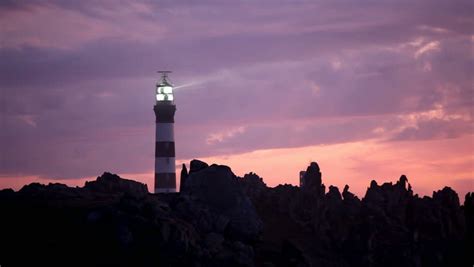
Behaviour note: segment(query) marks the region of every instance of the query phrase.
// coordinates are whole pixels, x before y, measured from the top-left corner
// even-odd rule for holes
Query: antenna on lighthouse
[[[166,70],[160,70],[156,72],[161,74],[161,78],[164,80],[166,80],[166,77],[167,79],[169,73],[172,73],[172,71]]]

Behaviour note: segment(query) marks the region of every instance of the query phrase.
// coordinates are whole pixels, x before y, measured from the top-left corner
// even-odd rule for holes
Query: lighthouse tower
[[[167,193],[176,192],[175,156],[174,131],[174,116],[176,109],[174,102],[173,90],[173,86],[168,80],[168,74],[171,71],[159,71],[161,74],[161,80],[156,86],[156,103],[154,107],[154,110],[156,118],[156,133],[155,156],[155,160],[154,193]]]

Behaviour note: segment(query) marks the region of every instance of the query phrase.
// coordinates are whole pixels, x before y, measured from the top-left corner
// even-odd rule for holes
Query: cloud
[[[91,4],[67,1],[23,3],[3,2],[0,11],[5,26],[0,31],[3,36],[0,51],[0,117],[2,124],[0,142],[3,152],[0,164],[0,174],[37,175],[41,177],[72,178],[96,175],[105,169],[137,174],[153,166],[154,116],[152,109],[154,85],[157,79],[155,71],[164,68],[173,70],[172,81],[181,88],[176,89],[176,134],[177,156],[182,159],[205,156],[232,155],[265,149],[290,148],[377,140],[383,143],[453,138],[460,138],[471,132],[473,98],[472,93],[472,17],[469,11],[473,4],[469,1],[453,4],[422,1],[414,5],[406,3],[362,3],[353,5],[343,1],[295,3],[291,1],[217,4],[213,1],[198,4],[169,2],[133,2],[98,1]],[[442,105],[442,117],[422,117]],[[411,115],[418,116],[415,121],[408,121]]]
[[[440,43],[437,41],[433,41],[426,44],[420,48],[415,52],[415,58],[417,58],[424,54],[435,51],[439,51],[440,49]]]
[[[151,8],[145,3],[134,3],[124,2],[119,5],[113,5],[110,1],[108,6],[101,4],[96,4],[89,7],[79,5],[73,6],[58,4],[43,2],[32,2],[11,6],[7,11],[0,9],[1,14],[0,21],[2,26],[2,40],[0,48],[14,48],[28,47],[62,49],[74,49],[103,38],[126,39],[130,41],[141,41],[145,42],[158,41],[163,38],[166,31],[157,23],[150,23],[147,18],[152,12]]]
[[[410,126],[405,128],[393,137],[392,136],[391,140],[428,140],[435,139],[456,138],[461,136],[474,130],[469,124],[462,120],[449,121],[437,119],[429,120],[418,122],[416,126]]]

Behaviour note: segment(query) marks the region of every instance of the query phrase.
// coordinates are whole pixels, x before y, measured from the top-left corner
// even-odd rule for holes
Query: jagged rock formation
[[[466,224],[469,220],[467,214],[472,214],[472,195],[466,196],[466,207],[462,210],[456,193],[447,187],[440,191],[434,192],[433,197],[420,198],[413,193],[406,176],[402,175],[395,184],[385,183],[380,186],[373,180],[364,198],[360,200],[345,187],[341,196],[337,187],[329,186],[329,191],[325,193],[317,164],[311,164],[305,174],[312,177],[305,181],[305,186],[302,190],[287,184],[259,191],[264,193],[255,194],[253,189],[247,191],[264,223],[262,243],[256,249],[257,254],[285,255],[285,247],[292,246],[294,258],[279,259],[269,262],[275,266],[468,266],[474,262],[467,249],[472,246],[472,227],[466,230]],[[244,184],[243,189],[253,188]]]
[[[223,216],[228,221],[228,225],[225,225],[227,233],[237,239],[244,241],[255,241],[262,229],[262,224],[250,200],[239,186],[238,178],[234,175],[229,167],[218,165],[195,169],[192,164],[191,171],[189,176],[186,181],[182,186],[182,194],[190,197],[193,202],[199,203],[209,208],[209,211],[219,216]]]
[[[304,180],[304,186],[302,190],[309,192],[315,193],[316,195],[321,196],[323,195],[325,191],[325,187],[322,183],[322,175],[320,171],[320,169],[317,163],[316,162],[312,162],[308,167],[305,173],[303,178]]]
[[[180,176],[180,190],[178,191],[182,192],[183,190],[183,185],[185,184],[188,177],[189,176],[186,165],[183,162],[182,167],[182,168]]]
[[[147,185],[131,180],[121,178],[117,175],[106,172],[101,176],[94,181],[86,181],[84,188],[92,191],[106,193],[110,194],[119,193],[127,194],[136,197],[145,197],[148,193]]]
[[[202,161],[194,159],[190,163],[190,170],[189,174],[194,173],[192,172],[197,172],[210,166],[206,163]]]
[[[250,173],[241,178],[235,176],[229,167],[209,164],[193,159],[189,172],[184,168],[181,174],[181,194],[149,194],[146,185],[106,173],[81,188],[71,188],[61,184],[42,185],[37,183],[27,185],[17,192],[7,189],[0,191],[0,210],[2,227],[0,227],[0,264],[7,266],[23,266],[32,264],[43,266],[241,266],[472,266],[474,260],[470,250],[473,246],[474,220],[474,193],[467,194],[462,207],[456,192],[447,187],[433,193],[432,197],[421,198],[414,194],[406,176],[401,176],[397,182],[379,185],[373,180],[362,200],[351,193],[347,184],[341,192],[337,187],[329,186],[327,193],[318,164],[313,163],[307,168],[304,189],[285,184],[270,189],[256,173]],[[18,252],[22,252],[27,257],[17,257]]]

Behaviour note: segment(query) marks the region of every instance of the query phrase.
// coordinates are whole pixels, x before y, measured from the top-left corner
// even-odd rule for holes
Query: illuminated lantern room
[[[156,98],[157,102],[166,102],[166,101],[170,102],[174,101],[173,92],[173,85],[168,81],[167,72],[161,72],[162,74],[162,78],[161,82],[157,83],[156,88]]]

